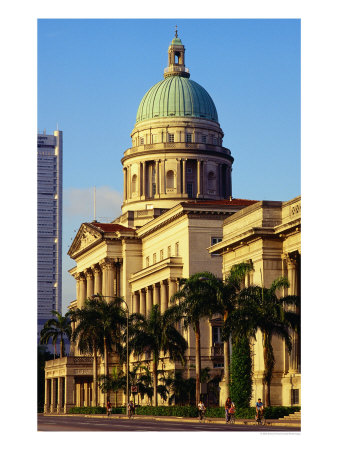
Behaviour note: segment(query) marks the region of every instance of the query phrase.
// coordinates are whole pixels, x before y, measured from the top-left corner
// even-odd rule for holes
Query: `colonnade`
[[[86,299],[94,295],[99,294],[109,297],[120,296],[120,289],[121,277],[120,275],[122,260],[121,258],[104,258],[104,259],[81,272],[79,272],[75,275],[77,294],[77,307],[82,308]]]
[[[300,296],[300,256],[299,252],[292,252],[284,255],[284,259],[286,268],[287,275],[290,285],[287,292],[288,295],[293,295]],[[289,357],[289,373],[300,373],[300,345],[298,333],[291,331],[292,348],[291,353]],[[295,310],[296,310],[296,307],[291,307]]]
[[[175,193],[179,195],[184,195],[188,194],[187,185],[190,181],[194,183],[194,188],[193,197],[200,197],[213,195],[217,198],[219,197],[223,198],[231,195],[231,166],[223,163],[216,162],[207,169],[208,160],[204,158],[191,159],[187,158],[176,158],[172,160],[164,159],[157,159],[139,162],[137,171],[133,170],[132,163],[127,165],[123,168],[124,176],[124,202],[137,198],[151,198],[167,194]],[[168,174],[169,170],[174,172],[174,178],[169,184]],[[213,172],[213,187],[209,186],[208,176]],[[187,171],[187,165],[193,163],[193,169],[191,173]]]
[[[153,305],[159,305],[160,310],[162,314],[167,310],[170,305],[170,298],[177,292],[178,288],[178,278],[169,278],[161,281],[160,282],[149,285],[141,289],[132,292],[132,313],[139,313],[146,316],[149,315]]]
[[[58,376],[60,377],[49,378],[45,378],[45,396],[44,413],[57,413],[68,412],[69,407],[75,406],[75,381],[74,376]]]

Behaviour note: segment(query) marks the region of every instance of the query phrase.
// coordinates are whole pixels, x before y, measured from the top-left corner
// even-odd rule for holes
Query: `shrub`
[[[107,410],[106,411],[106,407],[102,407],[96,406],[98,407],[76,407],[70,408],[69,413],[72,414],[106,414]]]
[[[252,394],[252,365],[249,341],[247,337],[243,336],[234,341],[230,369],[230,397],[238,407],[246,408],[249,407]]]
[[[146,415],[165,416],[188,417],[198,417],[198,412],[197,407],[193,406],[159,406],[155,407],[151,406],[140,406],[136,408],[136,415]]]

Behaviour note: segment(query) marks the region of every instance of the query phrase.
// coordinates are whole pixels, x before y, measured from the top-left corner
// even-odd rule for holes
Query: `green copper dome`
[[[189,117],[202,118],[213,121],[218,122],[218,117],[216,108],[212,99],[206,90],[197,83],[183,76],[169,76],[153,86],[144,96],[140,104],[137,112],[136,123],[149,119],[167,117]]]

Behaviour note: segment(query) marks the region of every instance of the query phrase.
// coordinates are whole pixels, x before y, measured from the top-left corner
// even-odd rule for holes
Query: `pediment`
[[[101,240],[102,234],[98,231],[93,229],[90,225],[86,224],[82,224],[70,248],[68,253],[71,257],[75,254],[86,249],[87,248],[97,241]]]

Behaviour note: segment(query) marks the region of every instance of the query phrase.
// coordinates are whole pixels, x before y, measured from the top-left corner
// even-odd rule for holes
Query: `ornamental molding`
[[[72,258],[77,254],[84,251],[84,250],[89,248],[98,242],[102,240],[102,234],[98,231],[95,230],[87,224],[82,224],[68,252],[68,253]]]

